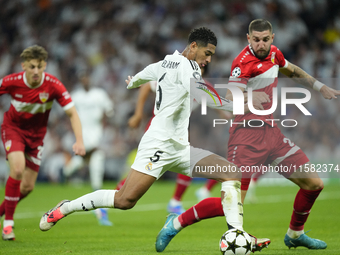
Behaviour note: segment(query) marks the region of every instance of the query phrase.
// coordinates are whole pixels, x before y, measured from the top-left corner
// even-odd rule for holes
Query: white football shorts
[[[162,141],[149,136],[144,135],[140,142],[135,160],[131,167],[131,168],[143,173],[150,175],[158,179],[167,171],[170,171],[186,175],[192,177],[192,171],[197,162],[213,153],[209,151],[193,147],[189,145],[183,145],[171,139],[170,140]]]

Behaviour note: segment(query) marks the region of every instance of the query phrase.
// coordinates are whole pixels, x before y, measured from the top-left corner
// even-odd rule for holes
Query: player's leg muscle
[[[25,167],[25,160],[24,153],[21,151],[15,151],[8,154],[8,160],[10,168],[10,175],[13,179],[17,180],[21,180],[22,178]]]
[[[296,184],[301,188],[307,190],[319,190],[324,188],[324,185],[322,180],[318,177],[313,177],[309,178],[289,178],[289,180],[290,180]]]
[[[133,169],[131,169],[126,181],[123,186],[115,195],[114,204],[114,208],[122,209],[124,210],[131,209],[137,202],[141,198],[154,182],[156,179],[155,177],[139,172]]]
[[[194,177],[199,177],[217,180],[220,182],[232,180],[241,180],[241,173],[238,167],[228,161],[224,158],[215,154],[212,154],[203,158],[197,162],[193,170],[192,175]],[[204,171],[199,171],[202,169]],[[210,170],[206,170],[210,168]]]
[[[20,189],[21,194],[26,195],[27,195],[34,189],[36,180],[38,175],[38,172],[26,167],[23,173],[22,182],[21,180]]]
[[[304,168],[303,167],[303,171],[299,171],[295,172],[287,178],[296,184],[301,188],[307,190],[318,190],[323,189],[324,185],[323,182],[318,175],[318,173],[309,171],[308,169]]]

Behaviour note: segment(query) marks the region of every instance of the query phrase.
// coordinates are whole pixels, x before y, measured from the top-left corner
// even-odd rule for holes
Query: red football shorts
[[[265,124],[264,127],[241,127],[236,129],[234,133],[230,134],[230,138],[228,144],[228,161],[237,165],[242,170],[242,190],[247,190],[251,179],[252,174],[259,172],[276,172],[287,178],[302,165],[310,161],[303,151],[296,145],[283,135],[278,127],[272,127]]]
[[[12,126],[2,125],[1,130],[2,141],[5,149],[6,154],[6,158],[9,153],[16,151],[20,151],[24,152],[25,157],[26,161],[26,167],[38,172],[41,163],[41,159],[43,148],[43,137],[32,137],[32,135],[29,135],[22,130]]]

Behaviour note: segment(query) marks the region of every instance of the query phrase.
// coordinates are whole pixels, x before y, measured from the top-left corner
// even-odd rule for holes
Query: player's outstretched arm
[[[76,141],[74,145],[73,146],[73,150],[76,155],[84,156],[86,153],[85,148],[83,143],[82,128],[80,119],[75,107],[76,106],[74,106],[64,112],[69,116],[71,123],[72,128],[75,135]]]
[[[161,62],[162,61],[155,63],[151,64],[146,67],[141,71],[134,76],[128,76],[128,79],[124,81],[128,84],[127,88],[130,89],[139,87],[144,84],[150,81],[156,81],[157,79],[157,73],[159,65]]]
[[[139,125],[142,119],[143,115],[143,109],[147,98],[151,90],[150,82],[146,83],[147,84],[142,85],[139,92],[137,101],[134,114],[133,116],[129,118],[128,123],[129,127],[132,128],[137,128]]]
[[[280,72],[296,81],[298,83],[310,88],[312,88],[317,91],[318,91],[322,94],[325,99],[329,99],[338,98],[335,96],[340,95],[340,91],[333,89],[322,83],[317,80],[299,67],[293,64],[288,62],[288,66],[285,68],[280,68]]]

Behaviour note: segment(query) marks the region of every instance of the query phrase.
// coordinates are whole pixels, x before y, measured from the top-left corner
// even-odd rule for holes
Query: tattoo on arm
[[[299,67],[290,63],[292,70],[290,70],[290,74],[287,76],[293,79],[294,81],[307,87],[313,88],[313,84],[315,83],[316,79],[307,73]]]

